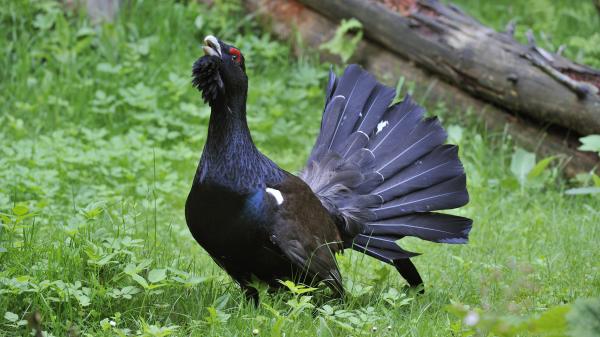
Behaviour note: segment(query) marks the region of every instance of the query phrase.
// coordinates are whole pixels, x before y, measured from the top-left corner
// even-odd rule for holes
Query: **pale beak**
[[[216,56],[220,58],[222,57],[221,48],[217,38],[211,35],[209,35],[204,38],[204,44],[203,49],[206,55],[209,55]]]

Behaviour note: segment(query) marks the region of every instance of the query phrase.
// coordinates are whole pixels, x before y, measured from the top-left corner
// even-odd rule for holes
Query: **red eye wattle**
[[[242,61],[242,57],[241,54],[239,50],[235,48],[230,48],[229,53],[232,56],[233,60],[239,63],[243,62]]]

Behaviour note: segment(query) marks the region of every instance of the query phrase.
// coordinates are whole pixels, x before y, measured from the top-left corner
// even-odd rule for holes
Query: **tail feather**
[[[332,68],[331,68],[329,72],[329,79],[326,92],[326,96],[325,107],[327,107],[330,101],[337,86],[338,81],[336,76]]]
[[[343,150],[341,152],[342,157],[346,158],[356,152],[366,147],[370,139],[368,135],[362,132],[358,131],[349,136],[347,140],[342,147]]]
[[[447,214],[435,213],[421,213],[419,214],[411,214],[394,218],[368,223],[365,230],[365,234],[371,236],[389,236],[399,238],[406,236],[414,236],[429,241],[441,243],[466,243],[472,224],[472,220],[467,218]]]
[[[326,96],[326,104],[321,125],[321,131],[301,177],[313,190],[333,217],[340,220],[338,226],[347,247],[360,251],[387,263],[393,264],[412,287],[423,282],[409,258],[418,254],[403,250],[396,242],[403,237],[412,236],[439,243],[466,243],[472,223],[470,219],[446,214],[432,213],[432,211],[459,207],[465,205],[469,199],[466,187],[466,177],[458,155],[458,146],[444,145],[447,135],[437,118],[423,118],[425,110],[407,96],[398,104],[390,105],[395,95],[395,90],[379,83],[369,74],[358,66],[350,65],[339,79],[331,71]]]
[[[362,117],[355,130],[365,133],[369,136],[381,120],[383,115],[385,114],[394,98],[396,93],[394,89],[390,88],[378,83],[378,85],[373,89],[362,113]]]
[[[457,176],[463,174],[463,168],[458,156],[458,147],[454,145],[443,145],[436,148],[426,155],[410,164],[410,165],[376,187],[371,193],[379,195],[385,202],[401,196],[406,195],[414,191],[432,186]]]
[[[339,124],[330,148],[332,151],[341,152],[343,144],[348,135],[354,131],[358,120],[363,117],[355,112],[359,111],[363,111],[364,107],[367,102],[377,83],[371,75],[363,71],[357,67],[359,72],[358,75],[348,69],[342,78],[343,81],[347,73],[349,78],[351,76],[353,81],[356,76],[356,81],[351,88],[340,86],[336,91],[336,95],[343,95],[347,98],[345,106],[340,116],[338,123]],[[343,91],[344,89],[349,90],[349,92]]]
[[[424,155],[428,153],[445,142],[447,136],[440,124],[438,118],[431,118],[423,121],[418,124],[407,134],[395,134],[393,140],[397,139],[401,141],[390,141],[385,143],[373,151],[378,160],[377,171],[387,178],[390,177],[401,169],[411,164]]]
[[[368,194],[380,185],[385,181],[384,177],[378,172],[370,172],[364,175],[365,179],[355,190],[357,194]],[[382,202],[384,200],[379,200]]]
[[[364,168],[371,167],[375,164],[376,158],[371,150],[366,148],[362,148],[357,151],[352,155],[348,157],[348,162],[355,164],[360,170]]]
[[[369,81],[368,79],[369,75],[361,70],[359,66],[354,65],[346,68],[345,72],[340,79],[334,92],[334,96],[342,96],[346,98],[341,111],[337,114],[332,132],[332,137],[330,141],[326,143],[329,150],[335,151],[339,150],[340,142],[335,140],[345,139],[351,131],[354,124],[360,116],[354,112],[362,110],[362,105],[367,99],[372,88],[375,84],[375,80]]]
[[[371,247],[367,248],[357,243],[353,244],[352,249],[366,254],[379,260],[386,263],[392,264],[394,260],[403,259],[408,259],[412,257],[418,256],[420,254],[407,251],[398,246],[392,250],[387,250]]]
[[[406,214],[422,212],[429,212],[435,210],[456,208],[464,205],[468,203],[468,194],[465,188],[466,180],[466,176],[464,174],[425,189],[419,190],[385,203],[373,211],[378,219],[386,219]]]
[[[360,234],[354,238],[354,242],[364,245],[369,248],[376,248],[390,250],[394,250],[399,246],[395,243],[399,239],[398,237],[382,235],[372,236]]]
[[[424,113],[424,109],[416,104],[408,95],[403,101],[388,108],[385,114],[377,124],[377,129],[373,130],[369,130],[369,132],[374,131],[373,139],[369,146],[369,148],[378,153],[384,154],[388,152],[396,152],[398,149],[394,147],[390,148],[389,145],[392,144],[398,145],[398,140],[401,140],[412,131],[422,118]]]
[[[371,253],[370,255],[384,262],[389,263],[396,259],[407,258],[418,256],[420,254],[408,251],[403,249],[395,243],[385,245],[374,242],[378,239],[363,235],[358,235],[354,240],[352,244],[352,249],[360,251],[367,254]]]
[[[396,268],[401,275],[407,282],[411,287],[415,288],[419,288],[423,283],[422,279],[419,274],[418,271],[410,259],[406,258],[402,259],[396,259],[392,262]],[[424,289],[420,289],[418,293],[424,293]]]
[[[320,157],[330,150],[329,145],[332,141],[337,123],[338,117],[343,109],[346,101],[345,97],[341,95],[337,95],[332,97],[325,109],[323,117],[320,133],[310,158],[309,161]]]

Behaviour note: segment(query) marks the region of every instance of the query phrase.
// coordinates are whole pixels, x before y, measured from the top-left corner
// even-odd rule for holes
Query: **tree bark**
[[[592,153],[585,153],[575,150],[578,144],[572,135],[547,130],[532,122],[507,113],[496,106],[473,97],[447,82],[438,80],[425,70],[370,41],[361,41],[351,61],[362,65],[370,71],[378,75],[379,79],[393,86],[399,77],[403,76],[407,82],[417,83],[416,91],[420,97],[426,96],[428,100],[445,102],[447,106],[451,106],[453,112],[466,116],[472,113],[492,132],[502,133],[506,132],[519,145],[542,156],[558,155],[562,157],[566,175],[571,176],[583,171],[591,171],[598,163],[598,157]],[[280,39],[293,40],[299,37],[302,41],[294,45],[296,52],[301,54],[307,46],[316,49],[331,38],[338,25],[320,14],[294,0],[243,0],[247,10],[253,12],[267,29],[274,32]],[[337,57],[321,51],[322,59],[334,62],[340,61]]]
[[[300,2],[335,20],[354,17],[362,23],[367,37],[468,92],[509,110],[527,115],[543,123],[551,123],[573,130],[582,135],[600,133],[600,72],[585,66],[576,64],[556,54],[551,53],[536,46],[531,33],[528,45],[523,45],[514,40],[509,29],[509,33],[498,33],[483,25],[454,6],[446,6],[436,0],[300,0]]]

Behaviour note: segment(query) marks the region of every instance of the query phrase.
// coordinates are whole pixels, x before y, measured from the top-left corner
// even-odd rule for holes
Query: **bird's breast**
[[[207,250],[221,250],[221,247],[230,247],[234,246],[250,248],[268,237],[264,230],[269,220],[269,211],[265,204],[265,190],[258,190],[251,193],[242,195],[210,186],[194,186],[191,191],[186,202],[186,220],[193,237]]]

